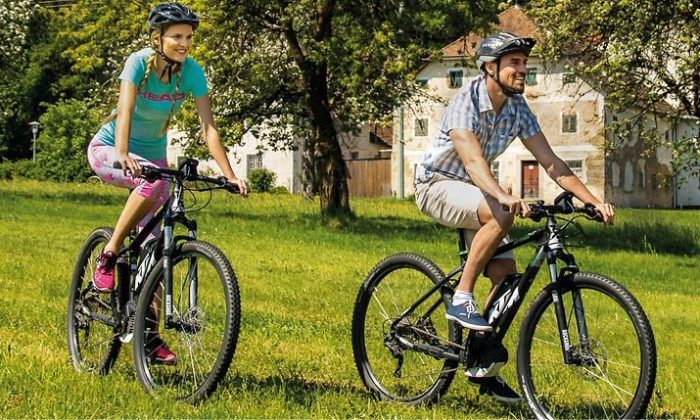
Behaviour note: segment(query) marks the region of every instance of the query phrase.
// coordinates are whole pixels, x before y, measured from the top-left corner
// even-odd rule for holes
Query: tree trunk
[[[342,152],[330,110],[322,105],[324,101],[320,98],[311,96],[309,100],[309,106],[312,116],[313,136],[304,143],[303,159],[305,194],[318,194],[320,199],[320,208],[323,215],[351,215],[349,200],[349,190],[347,182],[347,166],[342,156]]]
[[[325,60],[309,60],[290,21],[283,26],[282,32],[286,39],[292,55],[299,68],[306,93],[305,107],[313,130],[312,138],[305,141],[302,161],[305,184],[304,192],[310,191],[319,195],[322,215],[350,215],[349,192],[347,181],[347,169],[342,153],[330,106],[328,90],[328,69]],[[317,11],[319,16],[314,39],[320,41],[329,38],[331,34],[330,19],[334,1],[329,1]]]

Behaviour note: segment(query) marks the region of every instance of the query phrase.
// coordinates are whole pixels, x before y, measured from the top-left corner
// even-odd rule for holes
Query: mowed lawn
[[[350,337],[353,302],[366,273],[385,256],[402,251],[418,252],[434,260],[445,270],[457,265],[454,231],[437,226],[418,213],[413,202],[389,199],[354,199],[351,203],[358,218],[343,222],[320,220],[317,203],[289,195],[254,195],[247,200],[217,192],[208,207],[191,215],[199,221],[200,238],[218,246],[229,257],[239,278],[242,300],[242,325],[234,362],[222,386],[208,401],[195,406],[145,394],[134,377],[130,346],[125,346],[113,372],[106,378],[78,373],[71,367],[65,341],[65,310],[71,271],[83,238],[95,227],[114,224],[126,191],[100,185],[47,183],[19,180],[0,182],[0,416],[10,418],[198,417],[289,418],[369,417],[440,418],[532,417],[524,405],[508,407],[480,397],[459,372],[444,400],[430,407],[409,407],[373,400],[363,387],[354,365]],[[587,237],[584,247],[572,248],[582,270],[603,273],[620,281],[642,302],[654,329],[658,351],[657,384],[648,417],[699,418],[700,360],[698,328],[700,324],[700,211],[621,210],[613,228],[582,221]],[[515,252],[522,268],[531,256],[532,247]],[[516,386],[514,362],[504,368],[503,375]],[[516,330],[509,332],[508,345],[513,362]],[[489,282],[481,280],[476,291],[482,301]],[[518,221],[516,235],[535,225],[531,222]],[[206,195],[198,195],[197,207],[206,201]],[[543,286],[547,280],[541,276],[536,286]]]

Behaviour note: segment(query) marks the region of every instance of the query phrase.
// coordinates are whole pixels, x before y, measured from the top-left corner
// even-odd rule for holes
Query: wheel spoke
[[[373,270],[360,292],[353,322],[353,349],[363,381],[370,389],[380,393],[382,397],[410,403],[426,402],[436,399],[446,390],[454,374],[456,363],[438,359],[423,352],[410,349],[407,343],[446,347],[445,343],[458,341],[456,329],[451,329],[440,308],[432,314],[427,313],[431,305],[427,301],[416,307],[413,312],[402,316],[420,297],[443,278],[440,270],[422,257],[408,254],[401,254],[386,260]],[[433,298],[427,300],[436,302]]]
[[[181,251],[173,259],[173,311],[172,324],[167,328],[163,325],[153,334],[178,356],[175,366],[150,364],[136,352],[137,375],[146,389],[169,388],[176,392],[179,398],[190,400],[201,400],[214,390],[226,371],[232,359],[239,328],[238,311],[238,287],[231,288],[235,281],[235,276],[219,251],[211,245],[196,241],[184,243]],[[141,337],[147,334],[143,329],[145,323],[137,317],[137,336]],[[158,301],[158,290],[164,288],[154,286],[148,283],[146,288]],[[149,298],[143,296],[139,309],[140,314]],[[223,340],[233,340],[230,344],[223,343]],[[157,323],[164,324],[162,319],[156,319]],[[220,357],[220,351],[225,353]]]
[[[597,275],[577,274],[573,284],[580,294],[587,332],[585,343],[581,343],[579,334],[570,335],[572,364],[564,364],[556,319],[550,294],[542,293],[534,302],[523,322],[521,333],[518,358],[518,373],[525,381],[526,392],[533,396],[528,402],[537,416],[602,418],[613,417],[639,417],[643,415],[653,388],[654,377],[640,378],[643,373],[654,375],[656,362],[655,356],[647,357],[640,349],[645,346],[654,350],[653,336],[645,334],[650,328],[641,308],[621,287],[610,280]],[[562,292],[560,300],[566,309],[566,326],[578,328],[575,315],[571,290],[567,289]]]

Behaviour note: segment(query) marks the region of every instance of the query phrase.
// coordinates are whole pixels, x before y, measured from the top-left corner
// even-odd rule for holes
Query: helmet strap
[[[171,81],[173,69],[179,62],[173,60],[166,55],[162,50],[162,36],[161,39],[161,43],[156,50],[156,52],[165,62],[165,66],[160,76],[162,80],[167,71],[168,78],[168,82]]]
[[[496,62],[497,66],[496,73],[495,77],[491,76],[494,81],[498,84],[502,91],[507,97],[511,97],[515,94],[521,93],[520,92],[509,87],[501,83],[500,78],[500,64],[501,58],[499,57]]]

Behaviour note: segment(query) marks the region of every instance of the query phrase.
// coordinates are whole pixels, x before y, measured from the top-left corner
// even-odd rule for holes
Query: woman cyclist
[[[88,159],[93,170],[105,183],[133,189],[117,221],[113,235],[98,258],[92,281],[97,291],[110,292],[114,287],[114,270],[117,254],[126,236],[137,224],[142,229],[169,196],[168,180],[149,182],[139,178],[142,166],[154,166],[166,168],[167,129],[188,93],[192,94],[201,123],[203,136],[210,153],[228,181],[238,186],[243,196],[247,195],[247,187],[244,181],[237,178],[232,169],[214,123],[205,75],[200,65],[188,56],[194,32],[198,27],[199,19],[187,6],[174,2],[157,5],[150,13],[148,19],[151,47],[132,53],[128,58],[120,75],[120,89],[117,107],[89,144]],[[162,342],[155,352],[157,363],[174,364],[176,357]],[[115,163],[119,163],[122,169],[115,169]]]

